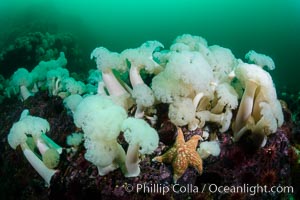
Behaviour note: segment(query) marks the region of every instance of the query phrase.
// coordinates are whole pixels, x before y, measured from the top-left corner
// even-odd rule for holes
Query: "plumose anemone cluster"
[[[246,168],[268,162],[269,171],[273,169],[272,162],[286,160],[289,142],[281,128],[285,121],[282,106],[278,99],[272,78],[267,70],[275,70],[275,64],[270,57],[251,50],[245,57],[248,63],[235,57],[231,50],[217,45],[209,46],[206,40],[199,36],[184,34],[176,38],[168,50],[159,41],[148,41],[136,48],[126,49],[120,53],[113,52],[104,47],[96,47],[91,54],[91,59],[95,60],[97,69],[90,70],[85,80],[79,80],[69,72],[66,58],[63,51],[55,60],[42,61],[30,71],[20,67],[8,80],[0,79],[0,101],[6,102],[13,98],[20,99],[25,109],[12,126],[7,137],[8,144],[15,150],[19,145],[27,160],[50,187],[52,198],[67,189],[69,183],[81,177],[83,182],[90,182],[88,187],[102,188],[97,193],[106,196],[104,182],[115,197],[124,195],[125,184],[135,184],[139,181],[170,185],[177,183],[182,184],[204,184],[200,179],[207,180],[208,173],[220,178],[221,174],[216,172],[225,162],[240,167],[234,160],[244,156],[252,162],[245,164]],[[32,110],[26,110],[26,103],[42,93],[47,93],[49,99],[60,99],[65,113],[72,119],[76,129],[69,132],[64,132],[65,145],[54,143],[60,133],[50,134],[49,130],[55,125],[47,121],[47,116],[31,116]],[[261,155],[271,144],[275,148],[274,161],[256,160],[249,155]],[[222,169],[229,172],[221,179],[227,183],[241,184],[242,180],[232,181],[232,177],[238,173],[225,167]],[[246,177],[248,173],[252,174],[256,172],[243,170],[239,172]],[[259,171],[267,176],[275,173]],[[60,188],[56,195],[54,188]],[[287,169],[280,174],[289,173]],[[280,145],[275,139],[280,138]],[[67,180],[62,176],[70,176]],[[280,154],[276,151],[286,151]],[[244,157],[239,162],[244,163]],[[91,177],[90,181],[84,177]]]

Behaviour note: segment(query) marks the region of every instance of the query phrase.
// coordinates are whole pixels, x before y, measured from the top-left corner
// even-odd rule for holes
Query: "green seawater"
[[[37,21],[43,22],[48,25],[41,27],[42,31],[57,32],[70,32],[78,37],[79,45],[89,61],[89,54],[95,47],[104,46],[113,51],[121,51],[127,48],[134,48],[148,40],[158,40],[168,48],[174,38],[180,34],[188,33],[205,37],[210,45],[216,44],[231,49],[237,58],[244,58],[245,53],[252,50],[269,55],[275,61],[276,69],[271,74],[277,88],[287,87],[291,90],[299,91],[300,69],[300,0],[168,0],[0,0],[0,50],[7,41],[13,38],[22,27],[29,27]],[[6,66],[0,66],[0,74],[6,73]],[[40,31],[37,26],[34,31]]]

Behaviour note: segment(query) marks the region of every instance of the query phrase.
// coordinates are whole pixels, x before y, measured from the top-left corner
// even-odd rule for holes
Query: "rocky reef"
[[[169,49],[161,50],[165,47],[159,41],[149,41],[134,49],[127,49],[120,53],[112,52],[104,47],[98,47],[91,53],[91,58],[95,59],[98,70],[89,71],[89,78],[79,78],[67,70],[67,61],[63,52],[58,58],[39,62],[31,72],[24,68],[20,68],[7,80],[1,80],[0,123],[0,164],[0,181],[3,185],[0,189],[1,199],[179,199],[286,199],[299,198],[300,138],[298,96],[284,91],[277,92],[268,70],[273,70],[275,65],[271,58],[265,55],[250,51],[246,55],[247,62],[235,58],[230,50],[216,45],[209,46],[204,38],[185,34],[176,38]],[[51,149],[56,153],[56,157],[44,159],[44,155],[47,149]],[[57,161],[58,164],[47,166],[48,162]]]
[[[84,158],[85,149],[82,143],[75,153],[68,152],[65,142],[67,135],[77,129],[62,103],[62,100],[56,97],[49,97],[46,92],[41,92],[22,103],[18,101],[7,101],[1,105],[1,116],[5,116],[5,120],[1,120],[1,167],[1,183],[3,183],[0,194],[7,199],[63,199],[83,199],[92,198],[109,199],[113,198],[124,199],[132,198],[137,199],[179,199],[191,197],[193,199],[250,199],[280,199],[287,198],[289,194],[271,194],[263,193],[252,196],[248,193],[242,193],[222,194],[218,193],[212,194],[208,190],[200,191],[181,192],[175,193],[170,191],[164,194],[156,188],[174,187],[172,175],[172,166],[150,161],[154,156],[147,156],[140,164],[142,172],[138,177],[130,178],[125,178],[120,169],[103,176],[99,176],[96,167]],[[203,161],[203,173],[201,177],[194,168],[188,168],[182,177],[177,183],[188,188],[189,184],[200,189],[209,184],[235,186],[246,184],[250,187],[257,184],[270,186],[279,185],[293,185],[295,196],[299,195],[296,176],[299,176],[299,157],[293,149],[298,143],[292,138],[296,136],[293,132],[295,128],[291,119],[292,112],[285,110],[286,122],[276,133],[271,135],[266,145],[258,150],[254,151],[248,146],[242,143],[233,143],[230,132],[216,134],[221,144],[221,154],[217,157],[209,157]],[[7,143],[6,136],[13,122],[17,121],[21,112],[25,108],[29,109],[31,113],[49,120],[52,128],[48,134],[58,143],[65,147],[58,167],[59,171],[52,178],[50,187],[45,186],[44,182],[35,172],[27,162],[20,151],[13,151]],[[169,125],[168,118],[161,122],[161,127],[158,131],[162,136],[160,140],[169,142],[161,142],[153,155],[158,155],[166,151],[175,141],[176,127]],[[189,131],[185,136],[188,140],[193,135],[202,135],[202,130]],[[137,191],[137,184],[144,184],[150,189]],[[121,135],[119,140],[122,145],[127,146]],[[161,111],[165,110],[161,104]],[[177,184],[176,191],[180,189]]]

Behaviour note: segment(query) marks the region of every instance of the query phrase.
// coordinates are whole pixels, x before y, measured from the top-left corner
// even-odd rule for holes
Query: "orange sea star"
[[[183,134],[181,128],[178,128],[178,133],[175,144],[165,153],[163,155],[153,158],[153,161],[161,162],[166,163],[172,163],[172,165],[174,173],[173,178],[174,182],[176,182],[184,173],[189,166],[196,168],[199,173],[202,174],[203,169],[202,164],[202,160],[199,154],[197,153],[196,148],[198,144],[199,139],[201,139],[201,136],[197,135],[192,136],[189,141],[185,142]]]

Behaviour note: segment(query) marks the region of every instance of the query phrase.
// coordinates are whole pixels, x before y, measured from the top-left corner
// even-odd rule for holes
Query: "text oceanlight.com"
[[[184,185],[176,184],[168,186],[161,184],[139,184],[133,185],[127,184],[123,186],[127,192],[146,193],[155,193],[164,195],[170,192],[177,193],[189,193],[191,194],[207,192],[214,193],[247,193],[253,195],[260,193],[293,193],[294,191],[292,186],[280,186],[282,185],[268,187],[268,186],[244,184],[240,186],[221,186],[214,184],[205,184],[201,187],[190,184]]]

